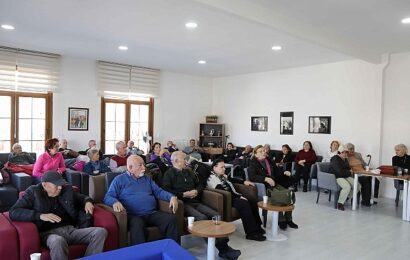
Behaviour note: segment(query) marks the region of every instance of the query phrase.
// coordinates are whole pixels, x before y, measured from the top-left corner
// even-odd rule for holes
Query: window
[[[0,91],[0,124],[1,128],[0,133],[0,152],[9,153],[13,144],[17,142],[22,145],[23,151],[41,153],[44,151],[44,141],[49,138],[51,138],[51,106],[52,94],[22,93],[16,92],[16,93]]]
[[[102,98],[102,131],[101,135],[103,142],[101,143],[102,149],[106,154],[116,154],[115,144],[119,141],[124,141],[133,140],[136,146],[148,153],[149,148],[149,144],[145,137],[152,136],[153,122],[153,99],[142,99],[141,101],[121,100],[117,100]]]

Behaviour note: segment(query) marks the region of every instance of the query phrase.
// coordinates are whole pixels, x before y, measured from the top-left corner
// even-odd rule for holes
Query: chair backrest
[[[90,176],[89,179],[89,196],[93,199],[95,203],[102,203],[102,202],[107,191],[107,188],[105,176],[107,174],[102,174],[100,175],[94,176]]]
[[[340,186],[338,185],[336,181],[336,177],[333,173],[329,173],[329,171],[330,163],[326,162],[321,162],[317,163],[317,179],[318,187],[335,191],[339,191],[340,190]]]
[[[108,189],[110,185],[114,178],[118,176],[118,175],[125,174],[122,172],[110,172],[104,175],[105,177],[106,190],[108,191]]]

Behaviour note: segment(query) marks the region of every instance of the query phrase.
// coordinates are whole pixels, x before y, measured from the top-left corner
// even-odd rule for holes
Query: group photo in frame
[[[268,117],[266,116],[252,116],[251,119],[251,131],[268,131]]]
[[[89,119],[89,109],[87,108],[81,108],[69,107],[68,110],[68,130],[75,131],[88,131]]]
[[[283,135],[293,135],[293,126],[294,112],[280,112],[280,134]]]
[[[331,133],[331,117],[329,116],[309,116],[309,121],[308,132],[310,133],[329,134]]]

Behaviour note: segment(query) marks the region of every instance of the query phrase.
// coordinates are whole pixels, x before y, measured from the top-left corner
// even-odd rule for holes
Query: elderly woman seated
[[[89,149],[87,153],[88,157],[91,158],[89,162],[85,164],[83,171],[88,174],[91,175],[97,175],[102,173],[111,172],[111,170],[106,164],[103,160],[99,160],[99,149],[98,149],[94,147],[90,149]]]

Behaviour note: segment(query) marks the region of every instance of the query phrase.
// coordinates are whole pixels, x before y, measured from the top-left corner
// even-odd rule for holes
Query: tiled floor
[[[327,195],[322,194],[319,203],[315,203],[317,193],[313,191],[304,193],[298,191],[296,208],[294,212],[294,222],[299,225],[299,230],[289,229],[283,232],[289,239],[281,242],[258,242],[246,240],[241,221],[234,221],[237,230],[230,238],[231,247],[242,250],[241,259],[287,259],[386,259],[410,259],[410,222],[401,221],[401,204],[396,208],[393,199],[379,199],[379,204],[368,208],[360,208],[354,213],[348,203],[344,212],[333,209],[333,202],[327,202]],[[206,245],[203,239],[189,235],[182,238],[182,246],[187,249],[198,259],[206,259]],[[267,230],[271,228],[271,214],[269,214]]]

